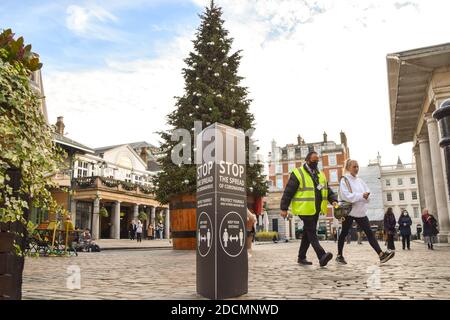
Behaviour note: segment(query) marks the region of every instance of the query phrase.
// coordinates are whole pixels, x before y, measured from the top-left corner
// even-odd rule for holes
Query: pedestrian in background
[[[137,243],[142,242],[142,238],[143,226],[142,222],[139,219],[138,222],[136,226],[136,233]]]
[[[426,244],[427,242],[428,249],[433,250],[434,250],[433,245],[436,241],[436,237],[439,232],[437,226],[437,222],[433,215],[429,213],[428,209],[424,209],[423,212],[422,218],[423,224],[423,237]]]
[[[396,220],[392,208],[388,208],[384,216],[384,229],[387,236],[387,248],[390,250],[395,250],[394,237],[396,233]]]
[[[130,240],[134,240],[136,236],[136,224],[134,219],[129,226],[129,234]]]
[[[154,238],[154,228],[152,223],[149,223],[147,230],[147,237],[148,239],[153,240]]]
[[[412,220],[406,210],[403,210],[400,217],[398,222],[399,226],[400,234],[402,238],[402,249],[405,250],[405,244],[407,248],[409,251],[410,249],[410,244],[411,230]]]
[[[247,213],[246,232],[247,230],[246,245],[248,254],[248,258],[252,256],[251,251],[252,253],[252,243],[254,238],[255,232],[255,224],[257,220],[255,215],[248,209],[247,208]]]

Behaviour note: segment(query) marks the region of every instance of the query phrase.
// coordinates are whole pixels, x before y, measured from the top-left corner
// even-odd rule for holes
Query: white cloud
[[[411,161],[411,143],[395,147],[391,145],[385,54],[447,42],[448,34],[446,24],[450,3],[443,1],[386,1],[364,0],[341,1],[253,0],[249,1],[231,0],[216,1],[224,10],[225,26],[235,40],[234,49],[244,49],[240,72],[254,102],[251,107],[257,122],[256,137],[265,157],[274,138],[280,145],[295,142],[299,133],[309,142],[321,141],[323,131],[328,132],[328,139],[338,142],[341,129],[347,133],[351,155],[365,165],[380,152],[384,164],[395,163],[399,154],[404,163]],[[71,137],[92,146],[99,146],[137,140],[158,140],[152,132],[165,128],[166,116],[174,107],[174,96],[183,94],[182,61],[188,54],[196,30],[186,30],[162,50],[158,48],[159,59],[132,62],[108,61],[108,69],[67,73],[53,72],[46,77],[45,82],[50,118],[54,121],[59,114],[66,117],[66,127]],[[113,16],[76,7],[70,15],[71,29],[85,35],[100,23],[114,21]],[[192,0],[202,10],[209,0]]]
[[[83,7],[75,5],[70,5],[66,11],[67,15],[66,20],[66,27],[77,35],[90,38],[95,38],[105,40],[114,40],[117,36],[117,32],[105,25],[108,23],[118,21],[117,17],[100,6]]]
[[[101,69],[73,72],[67,72],[53,71],[45,76],[45,88],[50,122],[55,123],[57,116],[64,116],[68,137],[92,147],[96,147],[144,140],[157,144],[159,136],[153,132],[165,129],[166,116],[174,107],[174,95],[183,95],[183,80],[181,73],[185,53],[191,49],[191,43],[188,36],[182,36],[165,48],[161,48],[161,58],[150,60],[141,60],[128,62],[116,61],[107,61],[107,67]]]
[[[249,87],[253,99],[252,110],[256,117],[257,125],[256,134],[265,157],[270,149],[270,142],[273,138],[281,145],[295,142],[299,133],[309,142],[321,141],[323,130],[328,133],[329,140],[339,141],[339,133],[342,129],[347,134],[351,156],[359,160],[363,166],[380,151],[383,164],[395,163],[399,154],[404,163],[412,160],[411,144],[392,147],[390,124],[385,54],[399,51],[448,42],[448,34],[445,22],[450,3],[443,1],[386,1],[362,0],[340,1],[254,0],[250,1],[222,0],[217,2],[224,10],[224,17],[231,36],[235,38],[235,49],[244,49],[240,73],[245,79],[244,84]],[[196,3],[205,5],[210,1],[192,0]]]

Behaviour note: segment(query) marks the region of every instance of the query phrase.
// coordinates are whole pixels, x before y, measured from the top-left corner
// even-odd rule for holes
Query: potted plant
[[[2,150],[0,158],[0,243],[7,254],[0,254],[0,283],[8,282],[8,286],[0,286],[0,297],[8,299],[21,299],[22,283],[22,273],[25,261],[23,255],[26,248],[27,231],[32,224],[28,218],[29,208],[34,207],[56,211],[58,206],[52,197],[49,188],[59,187],[51,180],[52,173],[56,173],[58,169],[63,167],[63,152],[53,142],[52,129],[46,122],[41,110],[41,101],[29,83],[32,72],[39,70],[42,66],[37,55],[31,51],[31,45],[25,45],[22,37],[15,39],[11,30],[7,29],[0,33],[0,92],[2,108],[0,108],[0,149]],[[27,119],[25,124],[23,119]]]

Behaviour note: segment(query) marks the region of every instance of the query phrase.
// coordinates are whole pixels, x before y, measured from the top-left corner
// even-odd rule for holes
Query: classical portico
[[[450,160],[445,158],[443,150],[439,147],[439,126],[436,120],[432,117],[432,113],[441,106],[444,101],[450,99],[450,44],[445,44],[430,47],[411,50],[387,55],[391,123],[392,131],[392,142],[397,145],[406,142],[413,142],[414,146],[413,151],[416,159],[420,201],[422,209],[426,208],[438,218],[440,231],[439,236],[439,242],[449,242],[450,232],[450,199],[446,190],[447,186],[445,162]]]
[[[72,218],[76,226],[91,229],[93,239],[109,238],[114,239],[127,238],[129,226],[133,220],[136,221],[139,219],[144,223],[144,234],[149,224],[155,225],[157,216],[165,222],[164,235],[165,239],[170,237],[170,220],[168,207],[161,204],[155,200],[154,195],[141,188],[137,185],[132,186],[128,184],[124,184],[100,177],[85,177],[76,179],[76,185],[72,203],[72,212],[78,212]],[[108,213],[108,217],[102,217],[100,214],[100,208],[105,208]],[[86,210],[84,215],[82,210]]]

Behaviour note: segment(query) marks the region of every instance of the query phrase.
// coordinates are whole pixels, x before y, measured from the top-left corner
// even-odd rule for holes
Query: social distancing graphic
[[[213,236],[213,229],[212,222],[208,214],[203,211],[199,216],[197,223],[198,228],[197,231],[197,245],[199,253],[203,257],[207,256],[210,251],[212,246]]]
[[[220,242],[223,249],[226,254],[231,257],[235,257],[239,255],[242,251],[244,247],[245,241],[244,226],[245,228],[244,222],[242,218],[238,213],[234,212],[228,212],[223,218],[220,224],[219,232],[220,238]]]

